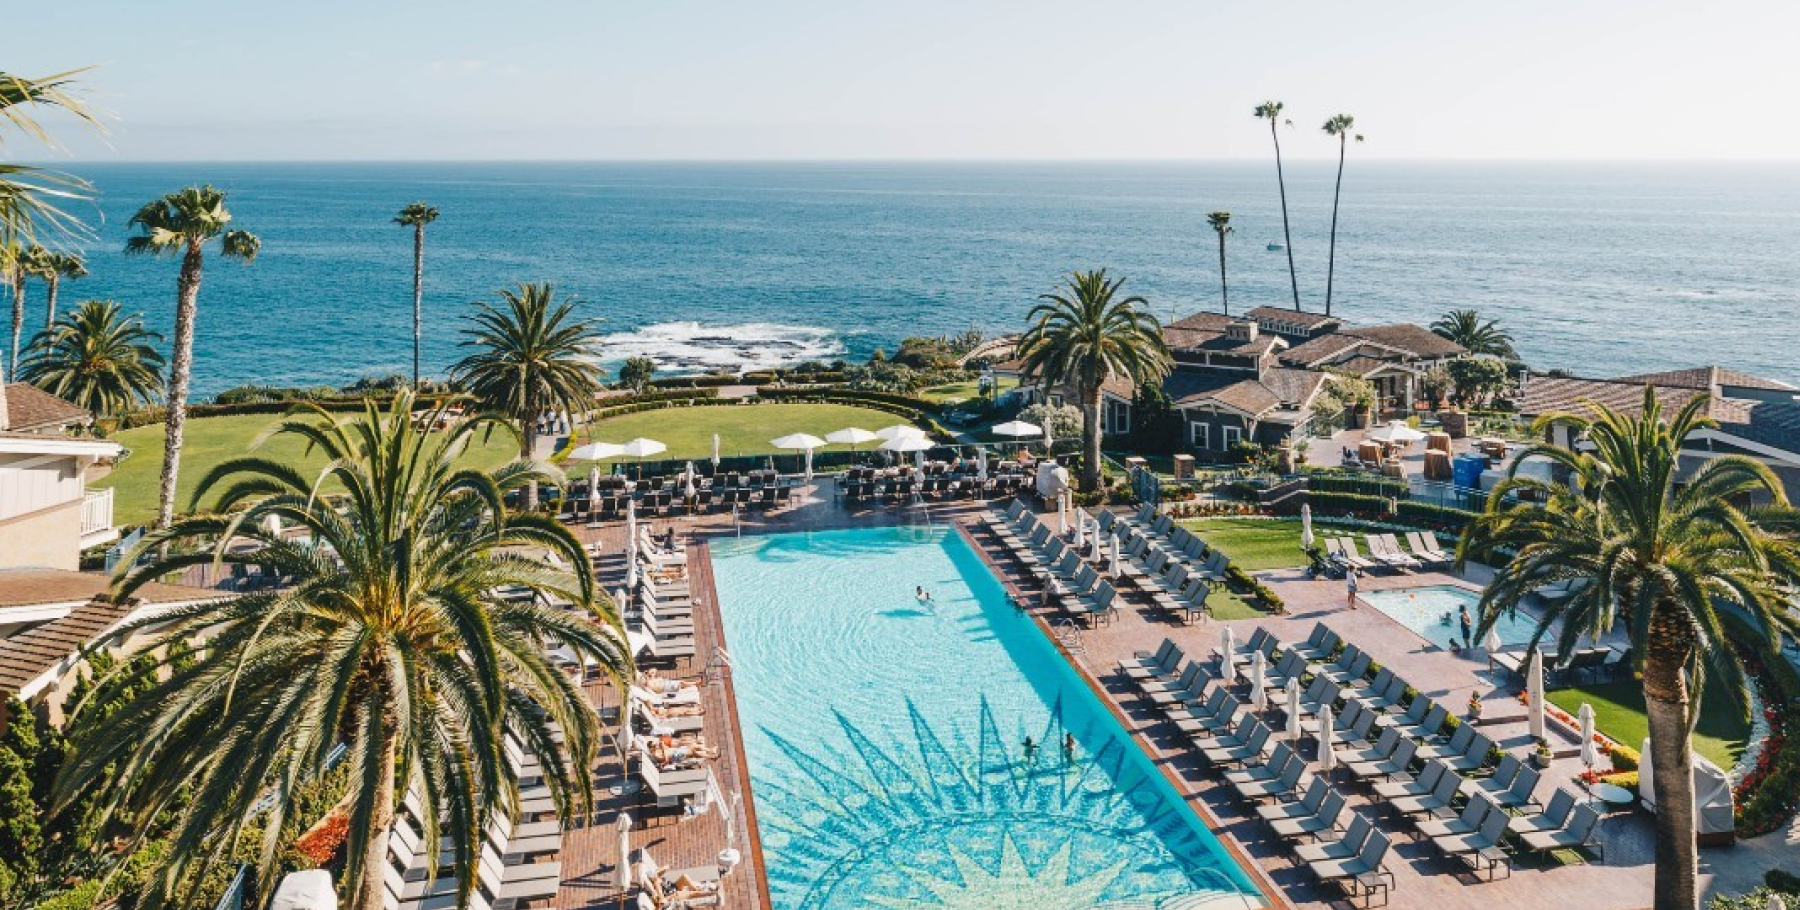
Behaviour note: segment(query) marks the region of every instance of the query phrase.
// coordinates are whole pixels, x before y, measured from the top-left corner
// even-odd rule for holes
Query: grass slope
[[[698,459],[711,457],[713,433],[719,434],[722,456],[776,453],[769,441],[787,434],[805,432],[821,438],[834,431],[854,426],[872,431],[908,421],[898,415],[869,408],[825,403],[771,403],[754,405],[669,408],[640,412],[603,420],[578,432],[581,443],[594,439],[618,444],[641,436],[665,443],[669,450],[655,459]],[[849,445],[830,445],[826,451],[848,451]],[[858,445],[858,450],[868,450],[877,444]]]
[[[1270,569],[1306,566],[1307,560],[1300,546],[1300,524],[1298,520],[1259,518],[1202,518],[1185,520],[1181,522],[1210,545],[1219,548],[1246,571],[1254,572]],[[1338,530],[1323,522],[1315,522],[1315,534],[1320,536]],[[1345,529],[1340,533],[1355,536],[1355,530]]]
[[[187,510],[196,483],[214,466],[234,457],[249,456],[265,457],[301,466],[304,473],[319,470],[325,460],[304,455],[303,443],[295,439],[272,439],[252,450],[253,440],[281,419],[279,415],[233,415],[193,418],[187,424],[177,487],[177,510]],[[156,518],[159,479],[164,449],[164,425],[156,424],[119,432],[114,438],[132,452],[106,477],[92,484],[96,488],[114,488],[114,522],[120,526],[148,524]],[[479,434],[461,463],[484,469],[498,467],[517,455],[517,444],[511,436],[497,433],[484,442]]]
[[[1574,716],[1583,702],[1591,704],[1596,711],[1596,729],[1634,749],[1639,748],[1649,731],[1641,683],[1634,679],[1597,685],[1555,690],[1546,694],[1550,702]],[[1724,692],[1710,688],[1700,707],[1699,718],[1693,740],[1695,751],[1727,770],[1731,768],[1745,747],[1749,731],[1748,723],[1739,717]]]

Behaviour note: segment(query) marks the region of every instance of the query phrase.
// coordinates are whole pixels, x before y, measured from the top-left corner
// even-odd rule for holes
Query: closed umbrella
[[[1235,654],[1235,635],[1233,629],[1230,625],[1221,625],[1221,660],[1220,675],[1227,685],[1234,683],[1237,677],[1236,665],[1233,659]],[[1115,554],[1117,551],[1117,541],[1115,537]]]
[[[1298,678],[1290,678],[1286,691],[1286,722],[1287,732],[1290,738],[1297,740],[1301,731],[1301,724],[1300,703],[1301,691]]]
[[[599,465],[595,464],[590,467],[589,476],[589,497],[590,503],[597,500],[598,492],[598,485],[600,477]]]
[[[693,462],[687,462],[685,470],[684,497],[691,502],[697,497],[696,479],[696,472]]]
[[[985,448],[978,446],[976,449],[977,467],[977,479],[984,487],[988,479],[988,473],[987,454]]]
[[[1591,771],[1598,763],[1598,749],[1596,741],[1595,720],[1595,712],[1589,703],[1583,702],[1578,711],[1579,724],[1582,741],[1581,760],[1586,769]]]
[[[711,440],[711,462],[716,474],[720,462],[720,434],[714,433]]]
[[[1534,650],[1531,657],[1527,679],[1529,707],[1529,733],[1535,739],[1541,741],[1545,735],[1544,682],[1543,653]]]
[[[1499,652],[1502,646],[1502,644],[1498,630],[1498,623],[1490,627],[1484,640],[1484,647],[1490,656]]]
[[[1334,732],[1334,713],[1330,704],[1321,706],[1319,718],[1318,757],[1321,774],[1329,780],[1336,763],[1333,746]]]
[[[1109,574],[1116,579],[1120,573],[1121,549],[1121,539],[1117,534],[1111,537],[1110,548],[1110,555]],[[1229,627],[1226,632],[1229,634]]]
[[[1303,548],[1308,549],[1313,548],[1315,540],[1312,523],[1312,514],[1309,504],[1303,504],[1300,513],[1302,527],[1300,541]]]
[[[1262,650],[1258,649],[1252,654],[1250,683],[1251,689],[1251,700],[1253,708],[1259,712],[1265,709],[1267,704],[1266,681],[1266,659]]]
[[[620,855],[619,854],[618,881],[621,890],[626,889],[630,881],[630,855],[631,851],[630,842],[630,832],[632,824],[632,819],[629,813],[621,812],[617,821]]]
[[[1069,529],[1067,507],[1067,490],[1058,492],[1057,501],[1057,511],[1058,533],[1059,537],[1067,534]]]
[[[627,499],[626,524],[627,535],[626,550],[627,563],[626,576],[626,591],[633,594],[636,590],[637,576],[637,565],[638,529],[635,506],[635,501]]]
[[[1078,550],[1085,549],[1087,537],[1087,525],[1086,514],[1084,510],[1077,508],[1074,510],[1075,532],[1075,543]]]

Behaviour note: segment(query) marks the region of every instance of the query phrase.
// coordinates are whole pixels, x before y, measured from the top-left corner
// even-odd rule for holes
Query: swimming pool
[[[1440,585],[1362,593],[1360,598],[1438,647],[1446,647],[1452,638],[1460,639],[1460,627],[1457,620],[1459,608],[1467,606],[1472,618],[1479,620],[1480,593],[1452,585]],[[1529,614],[1521,613],[1514,615],[1502,615],[1496,625],[1502,644],[1508,646],[1523,646],[1530,641],[1536,630],[1537,619]],[[1448,615],[1448,623],[1442,621]]]
[[[889,528],[754,537],[713,543],[713,558],[771,895],[778,910],[833,910],[870,907],[1062,910],[1263,906],[1256,888],[1028,616],[1008,605],[1002,588],[966,541],[955,533]],[[930,604],[914,597],[919,585],[932,593]],[[1072,755],[1061,748],[1066,733],[1075,737]]]

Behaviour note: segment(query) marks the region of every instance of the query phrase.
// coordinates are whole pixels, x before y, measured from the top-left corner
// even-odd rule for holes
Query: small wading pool
[[[1439,585],[1361,593],[1359,598],[1436,646],[1446,648],[1452,639],[1462,642],[1457,613],[1465,605],[1478,626],[1480,594],[1457,586]],[[1522,647],[1530,641],[1537,627],[1537,618],[1522,612],[1516,615],[1503,615],[1495,626],[1505,647]],[[1473,644],[1480,648],[1481,641]]]
[[[771,899],[777,910],[919,909],[924,910],[1144,910],[1263,907],[1266,903],[1248,877],[1031,619],[1008,604],[1003,589],[971,546],[954,532],[887,528],[754,537],[714,542],[712,553]],[[933,595],[928,603],[914,596],[921,586]]]

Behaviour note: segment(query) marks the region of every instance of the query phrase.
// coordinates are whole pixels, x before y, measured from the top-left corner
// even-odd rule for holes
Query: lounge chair
[[[1449,716],[1447,709],[1420,694],[1409,707],[1406,717],[1410,719],[1422,704],[1425,714],[1422,720],[1410,723],[1403,720],[1397,724],[1404,734],[1412,738],[1430,741],[1438,738]],[[1428,750],[1421,749],[1422,755]]]
[[[1265,673],[1264,688],[1271,690],[1285,689],[1290,681],[1302,679],[1307,672],[1308,666],[1304,657],[1297,653],[1290,651],[1284,653],[1280,660]]]
[[[1448,565],[1454,561],[1453,555],[1436,546],[1435,541],[1427,539],[1424,532],[1414,531],[1406,533],[1406,540],[1414,557],[1427,564],[1438,565]]]
[[[1222,655],[1215,649],[1213,653],[1219,655],[1222,662],[1227,660],[1232,664],[1248,663],[1253,653],[1260,650],[1268,657],[1274,653],[1277,643],[1274,636],[1262,627],[1257,627],[1247,641],[1236,646],[1232,655]]]
[[[1276,750],[1287,749],[1292,758],[1283,764],[1277,777],[1245,782],[1234,782],[1232,786],[1237,796],[1245,802],[1257,803],[1267,799],[1280,799],[1299,791],[1311,780],[1306,761],[1293,752],[1285,743],[1277,744]],[[1267,767],[1276,763],[1272,759]]]
[[[1370,533],[1363,536],[1372,557],[1391,567],[1406,570],[1412,570],[1420,567],[1417,560],[1396,548],[1390,549],[1382,535]]]
[[[1517,835],[1542,831],[1554,831],[1565,827],[1569,822],[1576,807],[1576,799],[1570,791],[1559,787],[1555,789],[1541,812],[1527,816],[1515,816],[1509,819],[1508,830]]]
[[[1433,837],[1433,844],[1445,857],[1462,857],[1478,872],[1485,864],[1491,879],[1500,866],[1505,865],[1510,876],[1510,861],[1501,846],[1507,827],[1509,816],[1498,808],[1490,807],[1490,811],[1483,819],[1477,832]]]
[[[1516,756],[1510,753],[1503,753],[1491,775],[1478,779],[1473,779],[1466,782],[1461,790],[1464,796],[1484,795],[1492,800],[1495,795],[1505,791],[1525,768],[1524,763]]]
[[[1262,759],[1266,752],[1272,733],[1269,727],[1256,720],[1247,737],[1235,746],[1225,744],[1234,737],[1222,736],[1211,746],[1201,749],[1201,756],[1214,768],[1228,767]]]
[[[1362,814],[1352,812],[1344,834],[1337,838],[1319,838],[1316,842],[1295,847],[1293,851],[1295,861],[1303,863],[1311,863],[1354,858],[1361,850],[1376,829]]]
[[[1426,795],[1432,792],[1448,769],[1439,762],[1427,762],[1421,772],[1414,777],[1377,783],[1371,788],[1374,796],[1387,800]]]
[[[1176,673],[1183,657],[1183,651],[1172,638],[1165,638],[1155,652],[1137,652],[1133,658],[1124,659],[1119,662],[1119,672],[1131,679],[1146,679],[1163,677]]]
[[[1243,705],[1223,686],[1214,686],[1202,704],[1172,705],[1166,712],[1183,734],[1196,739],[1205,738],[1230,729]]]
[[[1305,642],[1291,647],[1314,663],[1322,663],[1330,659],[1343,639],[1322,623],[1316,623]]]
[[[1186,625],[1196,616],[1205,617],[1207,610],[1206,601],[1210,595],[1211,587],[1203,578],[1190,578],[1179,593],[1152,592],[1150,596],[1153,604],[1171,615],[1178,614],[1181,622]]]
[[[1390,807],[1402,817],[1423,816],[1440,816],[1453,810],[1453,802],[1463,781],[1462,777],[1439,762],[1432,762],[1427,765],[1427,771],[1433,768],[1439,769],[1437,776],[1428,792],[1394,797],[1389,800]]]
[[[1530,849],[1541,852],[1563,849],[1584,849],[1591,850],[1604,859],[1603,844],[1597,836],[1600,817],[1597,811],[1590,805],[1580,805],[1575,808],[1567,825],[1556,830],[1527,832],[1519,835],[1520,842]]]
[[[1369,747],[1368,737],[1377,716],[1366,710],[1358,702],[1346,702],[1345,708],[1334,717],[1332,735],[1333,749],[1363,749]],[[1304,732],[1316,739],[1320,736],[1318,719],[1303,721],[1302,726]]]
[[[1472,725],[1465,721],[1460,723],[1447,739],[1441,733],[1441,723],[1439,731],[1427,732],[1420,732],[1429,726],[1439,712],[1435,709],[1421,728],[1405,732],[1410,735],[1423,740],[1420,751],[1420,757],[1427,760],[1456,758],[1465,754],[1474,738],[1479,735]]]
[[[1353,893],[1368,895],[1377,887],[1387,888],[1392,885],[1392,876],[1383,866],[1390,844],[1388,837],[1379,830],[1373,830],[1356,857],[1308,863],[1307,867],[1320,883],[1336,883]]]
[[[1379,563],[1363,558],[1355,551],[1353,542],[1347,550],[1345,545],[1349,538],[1325,538],[1324,542],[1327,553],[1331,560],[1345,566],[1359,570],[1365,571],[1375,568]]]
[[[1304,762],[1288,743],[1277,743],[1271,751],[1267,762],[1253,762],[1246,764],[1243,768],[1226,772],[1222,777],[1226,784],[1235,787],[1241,784],[1247,784],[1278,779],[1289,764],[1299,760],[1304,768]]]
[[[1389,711],[1402,705],[1408,685],[1405,680],[1384,667],[1377,675],[1375,683],[1359,691],[1353,690],[1347,696],[1353,698],[1370,710],[1377,712]],[[1388,676],[1387,682],[1383,685],[1381,678],[1384,674]]]
[[[1399,739],[1387,755],[1371,760],[1353,761],[1346,764],[1348,774],[1357,779],[1380,777],[1385,780],[1407,772],[1417,749],[1417,743],[1409,739]]]
[[[1373,661],[1371,655],[1360,650],[1352,651],[1348,645],[1337,661],[1322,668],[1319,672],[1343,686],[1351,686],[1362,680],[1366,675]]]
[[[1490,810],[1499,812],[1482,799],[1469,799],[1459,814],[1453,817],[1428,817],[1415,819],[1415,829],[1420,838],[1427,839],[1472,834],[1480,830],[1481,824]]]
[[[1300,802],[1273,806],[1259,806],[1256,811],[1276,835],[1287,840],[1297,840],[1307,837],[1317,837],[1334,829],[1345,810],[1345,797],[1320,778],[1314,778]]]

